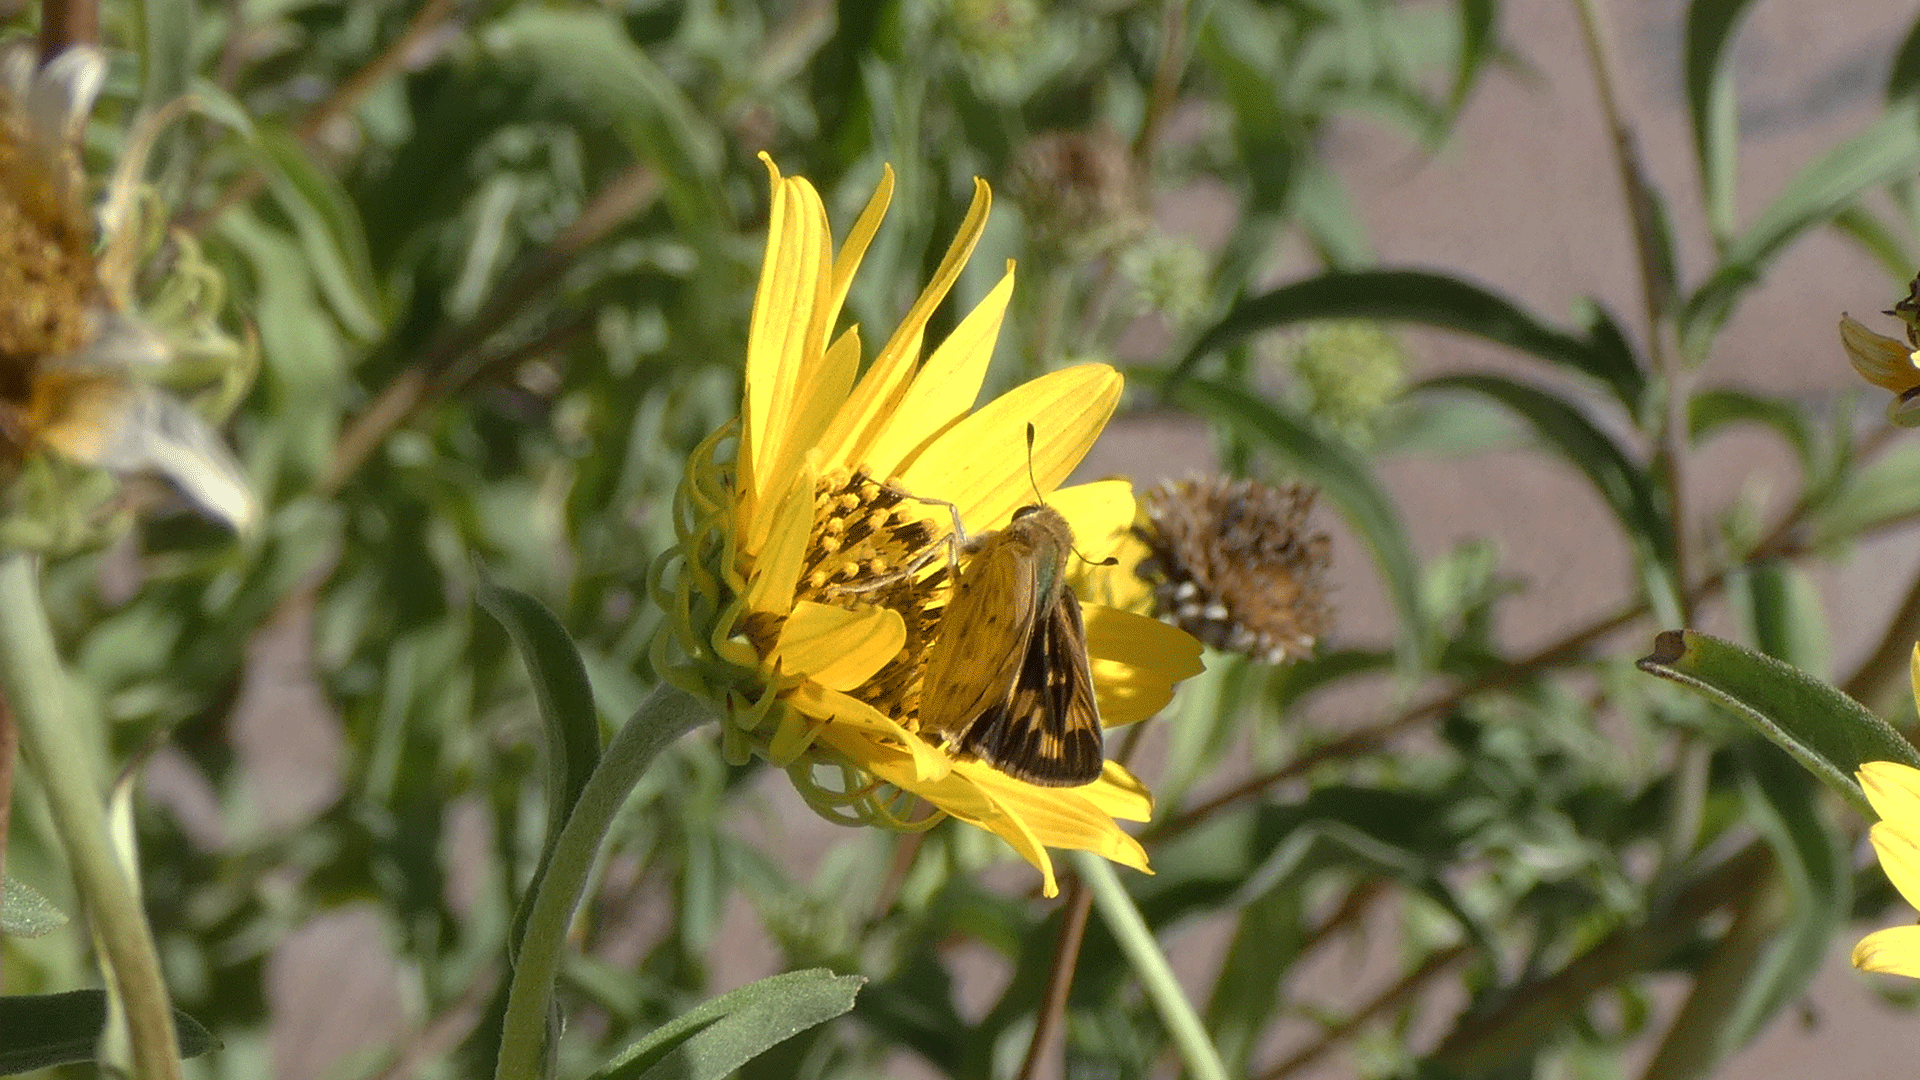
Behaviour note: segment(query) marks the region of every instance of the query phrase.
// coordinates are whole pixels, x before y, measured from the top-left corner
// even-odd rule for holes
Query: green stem
[[[53,821],[116,994],[125,1009],[135,1076],[143,1080],[177,1080],[181,1075],[172,1012],[151,933],[134,886],[112,849],[105,811],[105,787],[97,767],[97,757],[68,706],[65,676],[38,590],[38,559],[30,553],[0,554],[0,683],[15,715],[24,764],[39,778],[52,812]]]
[[[1226,1080],[1226,1069],[1154,937],[1109,862],[1088,852],[1073,852],[1073,859],[1081,880],[1091,892],[1097,909],[1120,945],[1172,1039],[1190,1077],[1194,1080]]]
[[[533,1080],[541,1075],[556,976],[565,950],[566,934],[607,831],[636,783],[662,749],[698,724],[713,719],[712,709],[705,703],[666,684],[658,685],[631,719],[616,733],[584,787],[556,842],[550,862],[536,889],[526,928],[515,957],[504,1017],[496,1080]]]

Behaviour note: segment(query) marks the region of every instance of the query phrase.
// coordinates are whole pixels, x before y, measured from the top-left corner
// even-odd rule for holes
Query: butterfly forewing
[[[958,577],[925,669],[920,717],[922,731],[958,736],[985,710],[1002,702],[1015,680],[1037,622],[1037,598],[1024,577],[1019,552],[1009,550],[1005,534],[989,535]]]
[[[973,554],[959,575],[923,678],[920,717],[922,731],[947,737],[950,745],[1020,779],[1045,786],[1077,786],[1098,779],[1103,765],[1102,742],[1079,603],[1062,578],[1073,535],[1064,518],[1047,506],[1024,507],[1005,530],[981,536],[968,545]]]

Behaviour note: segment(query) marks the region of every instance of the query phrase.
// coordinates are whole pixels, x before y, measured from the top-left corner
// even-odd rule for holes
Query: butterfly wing
[[[1062,588],[1021,658],[1014,684],[1004,699],[986,709],[958,738],[958,748],[979,758],[1014,777],[1040,786],[1077,787],[1098,779],[1104,767],[1103,738],[1096,705],[1080,605],[1071,590]]]
[[[1037,599],[1032,586],[1031,549],[1016,536],[1003,533],[988,537],[960,573],[926,665],[919,712],[921,731],[954,735],[968,730],[982,713],[1003,701],[1015,683],[1035,632]]]

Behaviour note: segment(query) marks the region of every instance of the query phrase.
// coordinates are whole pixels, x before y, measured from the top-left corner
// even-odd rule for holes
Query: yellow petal
[[[974,197],[967,213],[940,265],[876,358],[876,362],[891,360],[901,354],[918,353],[928,320],[955,283],[983,232],[991,204],[990,188],[976,176]]]
[[[1883,821],[1872,826],[1869,835],[1883,871],[1889,880],[1909,903],[1920,907],[1920,823],[1899,823]]]
[[[1064,516],[1073,530],[1076,545],[1087,560],[1098,562],[1117,552],[1130,538],[1138,507],[1130,481],[1123,479],[1109,479],[1060,488],[1049,493],[1045,501]]]
[[[1920,926],[1909,925],[1884,929],[1870,934],[1856,945],[1852,953],[1852,965],[1863,970],[1920,978]]]
[[[1916,365],[1913,349],[1907,343],[1873,332],[1849,316],[1843,316],[1839,327],[1843,345],[1856,372],[1872,384],[1897,393],[1903,393],[1920,385],[1920,366]]]
[[[821,451],[823,468],[834,469],[864,464],[867,450],[889,416],[896,410],[907,391],[919,350],[919,337],[914,337],[911,351],[903,351],[877,358],[843,403],[818,444]]]
[[[856,761],[879,780],[914,795],[963,822],[989,831],[1001,837],[1020,855],[1042,872],[1045,895],[1058,895],[1057,882],[1045,847],[1023,821],[978,783],[980,771],[993,772],[978,763],[956,763],[949,774],[935,778],[922,777],[901,752],[890,746],[863,745],[849,734],[830,725],[820,733],[820,738]]]
[[[1142,822],[1150,820],[1153,806],[1151,794],[1147,786],[1119,763],[1109,760],[1105,764],[1102,777],[1094,783],[1074,790],[1074,794],[1087,800],[1104,813],[1114,818]]]
[[[1090,664],[1095,683],[1096,704],[1103,728],[1116,728],[1150,718],[1166,706],[1173,697],[1173,682],[1156,672],[1092,656]]]
[[[786,442],[772,460],[770,478],[777,478],[795,467],[796,463],[813,449],[845,402],[858,370],[860,355],[860,339],[857,327],[849,327],[810,367],[802,379],[792,388],[786,408],[787,423]]]
[[[1142,615],[1151,615],[1154,607],[1153,585],[1139,574],[1139,568],[1151,558],[1151,551],[1138,537],[1130,534],[1117,538],[1107,557],[1114,560],[1111,564],[1093,563],[1077,560],[1069,565],[1068,582],[1083,604],[1094,604]]]
[[[781,484],[772,467],[787,454],[791,415],[790,406],[818,353],[814,324],[816,314],[825,308],[830,242],[824,207],[811,184],[800,178],[783,179],[769,156],[764,155],[772,188],[768,238],[751,319],[745,370],[744,446],[750,450],[742,465],[745,487],[756,506],[768,488]],[[766,529],[756,509],[750,516],[749,551],[764,538]],[[824,330],[817,337],[824,343]]]
[[[1147,617],[1102,606],[1087,605],[1083,610],[1090,655],[1146,669],[1173,681],[1189,678],[1203,671],[1201,643],[1184,631]]]
[[[964,319],[925,362],[897,408],[891,414],[861,460],[878,476],[892,475],[936,437],[968,413],[979,395],[1012,291],[1014,276],[1010,268],[1000,282]]]
[[[1883,820],[1920,826],[1920,771],[1899,763],[1888,761],[1873,761],[1862,764],[1856,775],[1877,815]]]
[[[754,575],[747,588],[747,600],[749,611],[784,614],[792,607],[812,524],[814,479],[810,469],[803,463],[792,475],[776,506],[759,516],[768,523],[769,535],[761,548],[744,550],[754,558]]]
[[[832,690],[847,691],[859,687],[901,652],[906,636],[904,621],[897,611],[876,606],[855,611],[807,601],[798,602],[783,627],[774,655],[782,672],[806,674],[812,681]]]
[[[1010,518],[1013,510],[1034,500],[1029,474],[1025,429],[1032,424],[1036,432],[1032,455],[1032,472],[1043,493],[1054,489],[1085,456],[1118,403],[1123,380],[1110,366],[1090,363],[1051,373],[1014,389],[954,425],[930,445],[900,475],[908,492],[953,501],[969,531],[999,528]]]
[[[833,263],[826,315],[829,327],[838,317],[854,276],[864,255],[886,214],[895,185],[895,176],[890,164],[883,164],[883,175],[868,203],[846,237]]]
[[[978,762],[956,763],[956,772],[964,772],[1008,814],[1018,820],[1043,847],[1091,851],[1108,859],[1144,871],[1149,868],[1146,853],[1136,840],[1119,828],[1111,816],[1077,793],[1079,789],[1040,788],[1011,778]]]
[[[908,732],[895,721],[858,699],[809,681],[801,684],[787,694],[787,702],[807,715],[832,722],[821,734],[853,761],[865,767],[870,760],[895,755],[911,760],[913,775],[926,782],[938,780],[951,771],[952,760],[917,735]]]
[[[1917,707],[1920,707],[1920,643],[1917,643],[1910,655],[1910,686],[1914,695]]]

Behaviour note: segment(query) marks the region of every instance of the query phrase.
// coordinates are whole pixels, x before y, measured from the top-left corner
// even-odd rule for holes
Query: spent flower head
[[[183,377],[222,384],[221,405],[231,408],[251,371],[251,354],[214,329],[210,310],[219,306],[219,278],[186,242],[177,242],[170,273],[153,289],[161,317],[156,324],[135,309],[132,284],[137,261],[148,248],[140,171],[159,118],[137,125],[102,201],[98,221],[89,208],[89,182],[80,159],[80,135],[104,79],[105,58],[93,47],[73,47],[41,67],[32,50],[19,42],[0,50],[0,290],[9,300],[0,310],[0,547],[60,547],[74,543],[112,494],[112,486],[92,483],[78,464],[122,473],[155,472],[168,478],[212,516],[245,527],[256,512],[242,471],[207,419],[162,387]]]
[[[1126,540],[1136,507],[1129,483],[1111,480],[1057,489],[1095,440],[1119,400],[1122,377],[1105,365],[1081,365],[1044,376],[974,409],[1013,285],[1013,268],[928,356],[921,357],[929,317],[954,285],[985,224],[991,195],[983,181],[944,262],[862,375],[860,328],[837,326],[851,279],[887,208],[894,184],[891,169],[835,252],[822,200],[806,179],[781,176],[768,159],[773,184],[769,236],[751,322],[741,415],[697,448],[676,500],[677,545],[656,562],[649,585],[668,616],[653,653],[659,675],[723,705],[723,751],[736,764],[756,754],[787,770],[807,802],[828,819],[908,831],[950,816],[999,835],[1042,872],[1048,896],[1057,891],[1048,848],[1082,849],[1145,870],[1146,853],[1114,820],[1147,820],[1152,802],[1143,785],[1115,762],[1084,787],[1044,787],[1016,779],[921,729],[923,675],[942,623],[959,546],[949,546],[956,522],[972,537],[1007,526],[1017,510],[1040,499],[1065,517],[1085,558],[1098,561]],[[1145,719],[1169,701],[1174,683],[1199,670],[1199,644],[1184,633],[1139,615],[1088,602],[1083,620],[1099,712],[1107,727]]]
[[[1328,631],[1333,617],[1323,582],[1331,551],[1328,536],[1307,526],[1316,491],[1300,485],[1274,487],[1255,480],[1216,476],[1161,483],[1141,497],[1143,516],[1136,533],[1148,548],[1148,557],[1137,565],[1140,577],[1152,584],[1155,612],[1210,645],[1270,664],[1311,655],[1316,641]]]

